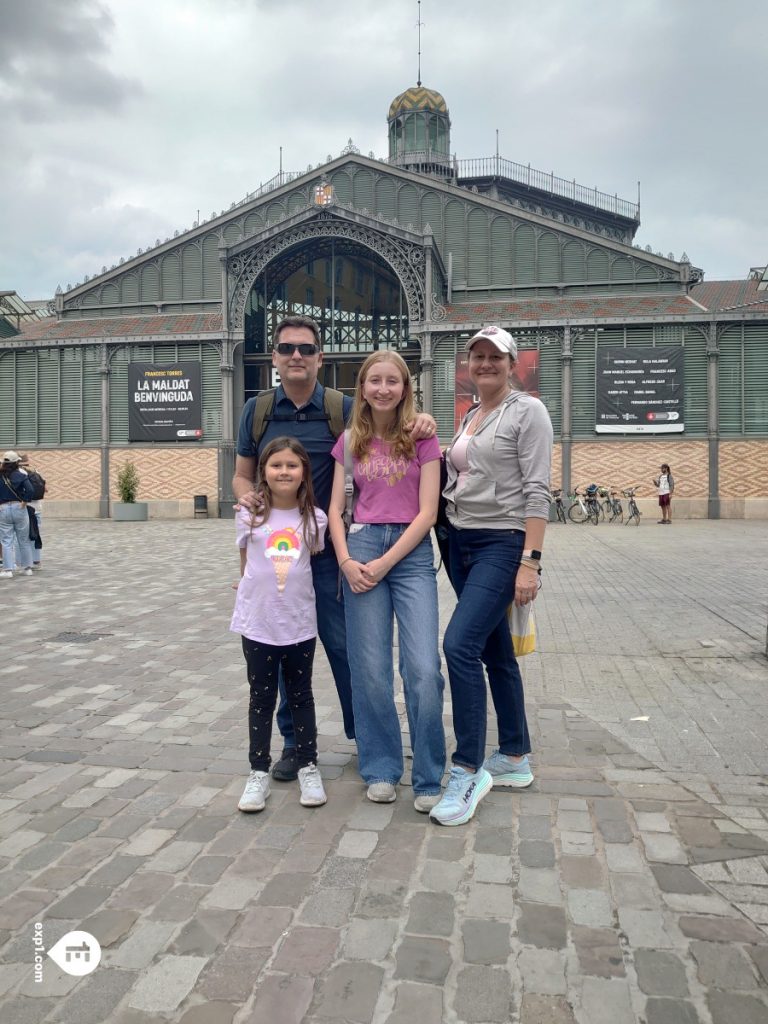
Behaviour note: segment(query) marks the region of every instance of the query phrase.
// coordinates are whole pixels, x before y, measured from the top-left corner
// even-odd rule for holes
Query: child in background
[[[671,499],[675,485],[669,464],[664,463],[660,467],[660,476],[654,479],[654,485],[658,488],[659,502],[662,518],[658,523],[663,525],[672,523],[671,514]]]
[[[296,749],[302,806],[322,806],[327,799],[317,764],[317,735],[314,700],[311,686],[313,661],[317,635],[317,621],[310,555],[322,550],[327,520],[325,513],[314,505],[309,458],[302,444],[289,437],[276,438],[264,448],[258,464],[257,486],[264,501],[256,513],[242,506],[236,514],[237,540],[244,566],[230,629],[241,635],[250,689],[249,716],[249,756],[251,771],[238,806],[244,812],[262,811],[270,792],[269,777],[272,720],[278,695],[278,669],[281,665],[297,741]]]

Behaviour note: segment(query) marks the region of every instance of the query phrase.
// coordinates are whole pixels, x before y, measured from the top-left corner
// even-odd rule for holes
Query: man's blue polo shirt
[[[310,399],[300,410],[286,395],[281,384],[277,387],[273,415],[290,417],[290,419],[274,421],[267,419],[265,429],[257,449],[252,436],[253,419],[256,397],[249,399],[245,404],[240,422],[237,445],[237,455],[258,458],[268,442],[280,436],[290,436],[301,442],[307,451],[310,459],[316,504],[327,512],[330,502],[333,476],[335,463],[330,454],[336,441],[327,418],[303,419],[301,414],[323,415],[325,411],[323,401],[324,389],[318,382]],[[344,418],[348,422],[353,403],[351,397],[345,396],[343,400]]]

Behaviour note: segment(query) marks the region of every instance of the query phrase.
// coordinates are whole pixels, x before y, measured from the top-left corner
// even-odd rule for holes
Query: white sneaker
[[[245,812],[257,812],[264,809],[266,800],[270,796],[269,777],[267,772],[252,770],[250,774],[238,805],[239,810]]]
[[[373,802],[382,803],[390,803],[396,801],[396,790],[393,784],[386,782],[377,782],[369,785],[367,791],[367,798]]]
[[[13,577],[13,572],[9,570],[2,570],[0,573],[0,578],[5,579],[9,579]]]
[[[321,806],[327,802],[327,798],[320,773],[316,764],[311,763],[307,766],[298,770],[298,778],[301,792],[300,803],[304,806]]]
[[[23,569],[23,575],[26,576],[31,576],[33,575],[33,571],[31,567],[27,567]]]

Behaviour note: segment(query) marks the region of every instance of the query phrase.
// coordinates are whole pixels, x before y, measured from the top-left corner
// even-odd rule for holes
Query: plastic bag
[[[515,656],[518,658],[534,652],[536,648],[536,640],[535,619],[533,611],[533,601],[518,607],[514,602],[509,605],[507,612],[507,618]]]

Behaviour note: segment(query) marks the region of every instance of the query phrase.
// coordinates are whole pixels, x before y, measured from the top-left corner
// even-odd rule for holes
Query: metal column
[[[564,327],[562,352],[561,411],[561,484],[564,495],[571,491],[572,437],[573,387],[572,371],[573,367],[573,354],[571,332],[570,325]]]
[[[709,326],[707,345],[707,399],[708,421],[707,427],[708,435],[708,519],[720,519],[719,472],[719,415],[718,370],[719,353],[716,324],[712,322]]]

